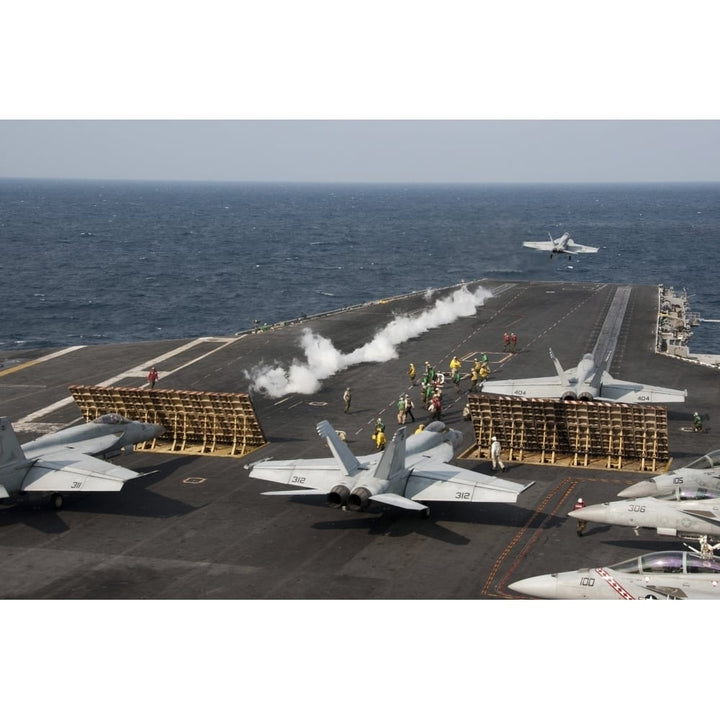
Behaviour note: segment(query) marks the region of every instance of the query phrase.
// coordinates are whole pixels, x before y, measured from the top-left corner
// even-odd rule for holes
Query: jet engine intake
[[[331,507],[336,508],[340,508],[347,504],[350,491],[348,487],[344,485],[337,485],[329,491],[326,497],[327,504]]]
[[[358,511],[363,510],[369,505],[371,494],[369,490],[363,486],[355,489],[349,496],[347,502],[347,507],[352,510]]]

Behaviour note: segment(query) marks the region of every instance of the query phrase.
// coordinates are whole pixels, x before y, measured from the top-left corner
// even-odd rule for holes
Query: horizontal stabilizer
[[[410,510],[424,510],[428,508],[422,504],[402,496],[392,493],[383,493],[371,496],[371,500],[390,505],[400,508]]]

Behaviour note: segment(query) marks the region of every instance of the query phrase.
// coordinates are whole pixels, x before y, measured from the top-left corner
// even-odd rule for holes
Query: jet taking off
[[[550,347],[549,353],[557,372],[556,376],[510,380],[486,381],[482,387],[482,392],[533,398],[551,398],[563,400],[602,401],[629,403],[644,403],[663,404],[673,402],[684,402],[688,390],[679,390],[614,379],[606,370],[610,363],[610,353],[600,365],[596,365],[593,355],[588,353],[584,355],[577,367],[564,371]]]
[[[683,467],[634,484],[618,493],[618,497],[629,498],[652,497],[671,497],[677,499],[706,499],[720,497],[720,450],[714,450]]]
[[[422,502],[429,501],[516,503],[518,495],[533,484],[522,485],[447,464],[454,457],[462,442],[462,433],[448,428],[440,421],[431,422],[424,430],[405,440],[405,427],[399,428],[385,450],[371,455],[356,457],[339,437],[327,420],[317,424],[317,432],[327,443],[334,459],[301,459],[285,461],[264,460],[248,466],[251,477],[292,486],[292,490],[263,492],[262,495],[324,495],[331,507],[362,511],[373,501],[405,509],[421,511],[426,518],[430,509]]]
[[[720,599],[720,560],[712,556],[676,550],[645,554],[607,567],[588,568],[531,577],[509,584],[509,589],[529,596],[546,599]]]
[[[564,254],[571,256],[576,254],[597,253],[598,247],[587,246],[574,242],[569,233],[566,232],[558,238],[553,239],[549,232],[549,241],[529,241],[523,242],[523,246],[533,249],[543,251],[550,251],[551,260],[555,255]]]
[[[110,457],[132,450],[134,444],[152,439],[164,433],[164,428],[159,425],[128,420],[120,414],[108,414],[81,426],[71,427],[20,445],[8,417],[0,417],[0,501],[27,493],[50,493],[53,506],[59,509],[63,504],[63,492],[119,491],[127,480],[138,477],[140,473],[106,462],[99,458]]]

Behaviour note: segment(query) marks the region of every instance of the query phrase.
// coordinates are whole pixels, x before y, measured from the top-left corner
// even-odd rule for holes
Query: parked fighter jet
[[[482,388],[482,392],[489,393],[538,398],[555,398],[563,400],[607,401],[629,403],[647,403],[662,404],[672,402],[684,402],[688,390],[679,390],[614,379],[606,370],[610,363],[610,353],[600,365],[596,365],[593,355],[589,353],[584,355],[577,367],[564,371],[550,347],[549,353],[557,372],[557,376],[511,380],[486,381]]]
[[[159,436],[165,429],[160,425],[130,421],[118,414],[108,414],[84,425],[68,428],[20,445],[8,417],[0,417],[0,501],[27,493],[48,493],[55,508],[62,507],[64,492],[93,491],[119,491],[128,479],[139,477],[139,473],[104,461],[100,458],[113,456],[131,450],[134,444]]]
[[[567,513],[571,517],[597,523],[633,527],[637,535],[639,528],[655,529],[659,535],[664,535],[687,539],[701,539],[705,542],[720,538],[720,499],[690,500],[679,501],[649,497],[645,497],[587,506]]]
[[[571,256],[575,254],[594,253],[598,253],[598,248],[596,247],[582,245],[574,242],[569,233],[565,232],[560,238],[553,239],[549,232],[549,241],[529,241],[523,242],[523,246],[537,250],[546,251],[550,251],[551,260],[555,255],[564,254]]]
[[[516,503],[518,495],[533,484],[522,485],[447,464],[462,444],[462,433],[446,427],[441,421],[432,422],[421,432],[405,440],[405,427],[400,427],[385,450],[371,455],[356,457],[339,437],[328,421],[322,421],[317,426],[318,435],[326,440],[334,459],[263,460],[247,466],[252,477],[292,486],[293,490],[263,492],[262,495],[324,495],[331,507],[360,511],[366,509],[372,501],[410,510],[420,510],[426,518],[430,512],[423,501],[484,502]]]
[[[677,550],[645,554],[607,567],[588,568],[531,577],[512,583],[507,587],[516,592],[545,599],[720,599],[720,559],[711,556]]]
[[[634,484],[618,493],[618,496],[626,498],[653,497],[665,497],[670,496],[676,499],[704,499],[720,497],[720,450],[714,450],[683,467]]]

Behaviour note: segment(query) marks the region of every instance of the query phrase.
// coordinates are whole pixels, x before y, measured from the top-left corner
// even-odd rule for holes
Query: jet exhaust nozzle
[[[588,392],[583,392],[578,396],[578,400],[580,401],[587,402],[591,402],[595,399],[594,398],[592,394]]]
[[[349,489],[343,485],[337,485],[329,491],[326,497],[327,504],[331,507],[336,508],[340,508],[347,504],[350,493]]]
[[[369,505],[371,494],[367,488],[362,487],[353,491],[349,496],[347,502],[347,507],[352,510],[359,511],[364,509]]]
[[[574,392],[570,391],[566,391],[561,397],[561,401],[572,401],[577,400],[577,396]]]

